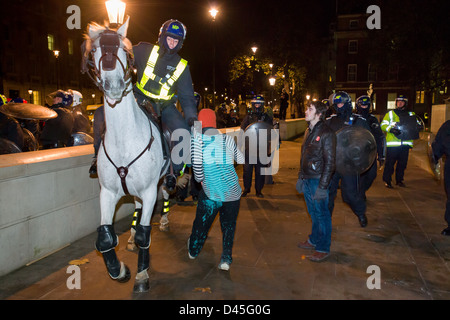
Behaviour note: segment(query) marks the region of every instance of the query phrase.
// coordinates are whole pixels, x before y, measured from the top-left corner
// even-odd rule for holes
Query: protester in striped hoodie
[[[210,109],[202,109],[199,113],[198,119],[202,124],[202,134],[194,129],[191,142],[191,157],[193,173],[196,181],[202,183],[202,189],[199,195],[196,215],[188,242],[188,254],[191,259],[195,259],[202,249],[212,224],[216,216],[220,211],[220,221],[223,238],[223,250],[218,268],[222,270],[229,270],[232,259],[232,252],[236,223],[240,205],[241,188],[234,166],[234,160],[238,163],[244,163],[244,157],[231,136],[221,134],[216,128],[216,117],[214,111]]]

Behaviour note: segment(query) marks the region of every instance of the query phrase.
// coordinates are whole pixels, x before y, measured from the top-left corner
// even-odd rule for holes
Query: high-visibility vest
[[[169,95],[169,91],[173,85],[178,79],[181,75],[185,69],[187,65],[187,61],[183,59],[178,63],[172,75],[168,74],[163,78],[160,77],[154,74],[154,70],[159,54],[158,55],[159,46],[154,45],[152,50],[148,59],[146,67],[144,70],[143,75],[139,83],[136,83],[136,87],[140,90],[147,96],[156,100],[171,100],[175,93]],[[161,86],[159,94],[154,94],[144,89],[145,86],[150,79],[159,83]]]
[[[410,146],[412,149],[413,145],[413,140],[403,140],[399,139],[392,133],[390,133],[390,129],[394,127],[396,124],[400,122],[400,120],[397,114],[392,110],[391,109],[384,117],[381,123],[381,129],[387,133],[386,136],[386,146],[389,147],[393,147],[405,145]],[[416,114],[413,112],[409,112],[410,116],[412,116]]]

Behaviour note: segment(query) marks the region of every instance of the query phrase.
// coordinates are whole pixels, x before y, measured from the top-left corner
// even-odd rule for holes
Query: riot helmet
[[[265,103],[264,99],[261,95],[257,95],[251,100],[252,110],[253,112],[258,113],[263,113],[264,109],[264,105]]]
[[[399,109],[404,109],[406,108],[408,104],[408,100],[405,95],[400,95],[396,98],[395,103],[395,107]],[[402,101],[405,103],[400,107],[398,106],[398,102],[400,101]]]
[[[72,105],[73,99],[72,95],[69,93],[62,90],[58,90],[56,91],[51,93],[46,97],[46,101],[48,105],[55,105],[55,107],[63,107],[68,108]],[[61,98],[61,100],[54,100],[58,98]]]
[[[356,106],[358,113],[362,115],[366,115],[369,114],[370,110],[371,102],[370,97],[366,95],[362,95],[364,96],[360,96],[356,101]]]
[[[349,94],[343,91],[342,91],[335,93],[333,97],[333,105],[335,109],[338,116],[343,116],[344,118],[350,115],[352,111],[352,103],[351,98]],[[343,104],[343,106],[339,107],[338,108],[338,104]]]
[[[170,19],[161,26],[158,38],[158,42],[160,46],[166,50],[169,54],[173,54],[178,52],[181,48],[183,44],[187,32],[186,28],[183,23],[179,21],[174,19]],[[179,41],[175,48],[170,49],[167,43],[167,38],[168,36],[178,40]]]
[[[72,107],[74,107],[82,104],[83,100],[83,98],[82,94],[78,91],[70,89],[69,88],[68,93],[72,96],[73,104],[72,102]]]

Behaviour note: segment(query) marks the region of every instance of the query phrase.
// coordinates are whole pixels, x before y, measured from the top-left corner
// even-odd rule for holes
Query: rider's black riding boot
[[[92,163],[91,164],[91,168],[90,166],[89,173],[92,175],[96,175],[97,173],[97,158],[96,155],[93,159]]]

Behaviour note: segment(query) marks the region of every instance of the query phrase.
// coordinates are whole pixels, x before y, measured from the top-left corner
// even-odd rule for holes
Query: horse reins
[[[119,61],[120,64],[124,72],[124,78],[125,88],[120,99],[116,100],[114,104],[110,104],[107,98],[105,98],[106,102],[112,107],[114,107],[126,96],[133,90],[130,85],[131,81],[131,75],[130,68],[126,68],[116,53],[119,48],[123,48],[120,44],[120,36],[114,31],[107,29],[100,35],[107,39],[102,41],[100,37],[100,46],[102,49],[102,55],[99,60],[97,68],[94,61],[89,60],[89,55],[97,48],[93,48],[90,53],[85,54],[82,63],[82,73],[87,73],[100,90],[106,94],[106,91],[102,83],[100,73],[101,63],[104,58],[106,58],[106,68],[103,64],[103,70],[111,70],[115,68],[115,61]],[[150,129],[150,140],[148,144],[140,154],[126,166],[118,167],[109,156],[104,141],[104,135],[102,138],[102,143],[106,157],[115,168],[121,180],[121,184],[124,192],[126,195],[130,195],[126,182],[129,167],[134,163],[147,151],[149,151],[154,140],[151,123],[149,123]],[[128,65],[132,65],[133,58],[131,54],[127,52],[127,57]],[[91,65],[92,69],[87,68],[87,64]],[[87,44],[83,43],[84,50]],[[103,53],[103,49],[105,49],[105,53]],[[128,86],[131,89],[127,90]]]

